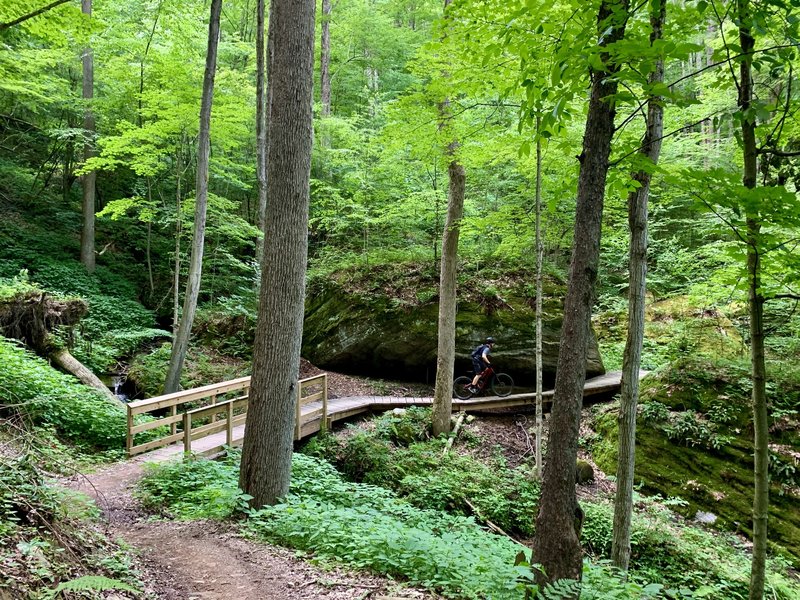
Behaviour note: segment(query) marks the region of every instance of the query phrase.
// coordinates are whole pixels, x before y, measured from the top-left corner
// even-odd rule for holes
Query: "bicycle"
[[[482,372],[476,386],[478,390],[474,393],[468,389],[472,382],[472,378],[465,376],[460,376],[455,379],[453,385],[453,392],[455,397],[462,400],[465,400],[478,395],[485,391],[488,386],[493,394],[499,397],[506,397],[512,393],[514,386],[513,379],[508,374],[496,372],[491,365]]]

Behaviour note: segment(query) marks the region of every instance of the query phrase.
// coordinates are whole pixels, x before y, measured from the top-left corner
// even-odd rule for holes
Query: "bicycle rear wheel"
[[[505,397],[512,393],[514,386],[513,379],[508,374],[502,373],[498,373],[492,378],[491,387],[492,391],[496,396]]]
[[[472,380],[466,376],[460,376],[454,380],[453,387],[453,396],[462,400],[470,399],[473,395],[468,388]]]

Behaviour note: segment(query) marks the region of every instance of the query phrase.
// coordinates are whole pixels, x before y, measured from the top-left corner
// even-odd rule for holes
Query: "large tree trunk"
[[[78,378],[82,383],[95,389],[105,396],[106,398],[114,404],[124,408],[126,404],[115,396],[111,391],[97,376],[74,357],[71,354],[67,349],[61,348],[50,351],[48,355],[52,362],[62,369]]]
[[[636,419],[639,392],[639,378],[644,332],[648,240],[648,206],[651,172],[645,168],[633,174],[632,179],[641,185],[628,195],[628,214],[630,233],[629,266],[629,288],[628,331],[623,360],[623,368],[620,399],[617,476],[612,551],[612,563],[624,572],[628,570],[631,549],[630,544],[635,456]],[[663,126],[663,107],[661,97],[651,97],[648,102],[647,125],[640,156],[653,164],[657,164],[660,155]],[[652,0],[650,21],[652,29],[650,39],[651,46],[661,38],[666,14],[666,0]],[[649,78],[650,84],[663,82],[664,72],[663,58],[654,63],[654,69]]]
[[[84,174],[82,178],[83,195],[82,204],[82,215],[83,223],[82,228],[80,258],[82,263],[89,272],[93,272],[95,268],[95,199],[96,171],[91,171]],[[84,48],[82,59],[83,76],[82,89],[82,96],[85,101],[91,101],[93,97],[93,55],[91,47]],[[88,104],[85,108],[83,126],[85,139],[83,149],[83,157],[85,161],[95,156],[94,145],[95,121],[92,108]],[[82,0],[82,12],[90,18],[92,11],[92,0]]]
[[[206,220],[208,192],[208,178],[210,147],[210,127],[218,44],[220,32],[220,19],[222,0],[212,0],[209,27],[208,46],[203,86],[199,124],[195,216],[193,241],[182,314],[177,333],[174,337],[167,376],[164,387],[164,393],[171,393],[179,390],[181,371],[186,354],[200,289]]]
[[[578,440],[591,312],[598,266],[603,205],[611,141],[614,131],[616,81],[613,75],[619,68],[610,61],[607,51],[600,55],[606,66],[606,71],[592,70],[592,86],[584,138],[578,186],[574,237],[568,287],[566,298],[548,443],[548,453],[543,474],[542,492],[534,542],[534,558],[545,570],[537,570],[537,582],[547,584],[559,579],[580,579],[582,571],[582,551],[579,538],[583,515],[575,494],[575,477]],[[599,46],[603,48],[623,38],[627,17],[628,0],[602,0],[598,16]]]
[[[465,168],[455,157],[459,142],[454,140],[447,147],[446,154],[450,159],[448,168],[449,180],[447,216],[443,233],[440,272],[438,330],[437,368],[432,413],[432,429],[435,436],[450,432],[451,424],[453,375],[455,356],[455,330],[457,307],[457,272],[458,244],[465,192]],[[445,99],[439,107],[439,130],[445,129],[449,111],[449,100]],[[452,0],[445,0],[444,5],[445,11]]]
[[[304,310],[310,170],[313,129],[312,122],[315,0],[273,0],[270,7],[268,85],[270,91],[267,181],[269,198],[259,310],[253,356],[253,369],[239,483],[241,488],[253,497],[252,506],[272,504],[287,493],[289,486],[297,388]]]
[[[331,90],[330,67],[330,24],[332,8],[332,4],[331,0],[322,0],[321,44],[320,65],[321,98],[322,110],[322,116],[329,116],[331,113]]]
[[[267,197],[267,176],[266,172],[267,150],[267,138],[266,115],[267,110],[265,88],[265,80],[266,60],[264,42],[265,12],[265,0],[257,0],[256,39],[256,50],[257,56],[256,67],[257,71],[256,120],[257,154],[258,206],[258,226],[263,235],[265,228]],[[263,241],[257,240],[256,245],[256,261],[261,265],[263,254]]]
[[[752,393],[754,432],[753,552],[749,596],[750,600],[761,600],[764,596],[768,534],[769,478],[768,419],[766,389],[766,373],[764,347],[763,314],[764,297],[761,289],[759,243],[761,225],[758,214],[751,209],[747,215],[747,260],[749,299]],[[750,114],[753,95],[752,60],[755,43],[751,30],[752,14],[749,0],[737,0],[737,10],[740,44],[743,56],[740,65],[740,75],[738,104],[742,114],[741,123],[744,170],[743,175],[743,186],[752,189],[757,185],[757,148],[755,132],[755,116]]]

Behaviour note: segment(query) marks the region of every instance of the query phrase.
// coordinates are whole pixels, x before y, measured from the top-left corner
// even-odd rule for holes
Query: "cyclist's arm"
[[[489,365],[491,364],[488,357],[489,353],[489,348],[486,348],[483,353],[482,356],[482,360],[487,364],[485,365]]]

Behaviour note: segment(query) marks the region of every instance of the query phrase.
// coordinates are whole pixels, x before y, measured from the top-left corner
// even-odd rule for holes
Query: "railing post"
[[[133,446],[133,436],[132,432],[133,424],[133,417],[132,412],[130,406],[127,406],[127,426],[126,445],[126,449],[128,457],[132,456],[131,455],[131,450]]]
[[[191,453],[191,423],[192,419],[191,415],[187,412],[183,413],[184,453]]]
[[[227,421],[226,426],[226,445],[231,447],[233,440],[233,401],[230,401],[226,406],[226,417]]]
[[[215,406],[217,402],[217,395],[215,394],[211,396],[211,403],[210,401],[211,406]],[[210,422],[214,424],[217,420],[217,413],[212,413],[211,415]]]
[[[174,436],[177,432],[177,423],[173,422],[172,422],[170,426],[170,434]],[[171,408],[170,412],[170,416],[173,417],[177,415],[177,405],[173,405],[169,408]]]
[[[323,388],[322,409],[321,430],[325,431],[329,429],[328,416],[328,397],[327,376],[327,372],[322,375]]]
[[[297,386],[296,409],[295,433],[294,440],[301,440],[301,410],[302,388],[302,383],[298,380]]]

